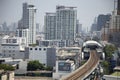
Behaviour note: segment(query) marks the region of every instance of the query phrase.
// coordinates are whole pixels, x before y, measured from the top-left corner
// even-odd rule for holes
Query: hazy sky
[[[114,7],[114,0],[0,0],[0,24],[5,21],[6,21],[8,25],[9,24],[13,22],[18,22],[18,20],[20,20],[22,16],[22,3],[27,2],[31,4],[34,4],[36,6],[37,10],[37,16],[36,20],[38,24],[39,22],[42,27],[44,23],[44,16],[46,12],[55,12],[56,10],[56,5],[58,5],[73,6],[77,7],[77,17],[83,25],[83,27],[90,27],[93,22],[94,18],[98,16],[100,14],[107,14],[112,12]]]

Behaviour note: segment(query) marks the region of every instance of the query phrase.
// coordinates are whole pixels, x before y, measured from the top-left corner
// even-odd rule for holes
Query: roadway
[[[87,62],[82,66],[69,75],[68,76],[64,76],[61,80],[82,80],[88,76],[89,74],[90,76],[90,73],[94,71],[94,70],[97,66],[99,62],[99,58],[97,54],[96,50],[91,50],[90,52],[90,56]]]

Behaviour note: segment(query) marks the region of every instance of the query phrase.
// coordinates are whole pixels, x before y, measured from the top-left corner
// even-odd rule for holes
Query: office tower
[[[48,40],[53,40],[57,38],[55,38],[56,34],[56,14],[54,13],[46,13],[45,19],[44,23],[45,21],[45,39]]]
[[[57,6],[56,9],[56,39],[59,40],[74,40],[76,31],[76,22],[77,18],[76,20],[77,14],[75,9],[74,8],[76,7],[71,7],[61,6]]]
[[[7,31],[7,23],[5,21],[2,25],[3,29],[3,31]]]
[[[28,13],[29,15],[29,13],[27,9],[28,8],[28,4],[27,3],[23,3],[23,11],[22,18],[23,26],[24,28],[28,28],[28,25],[29,21],[28,23],[29,19],[28,21],[29,17]]]
[[[77,20],[76,25],[76,34],[80,34],[80,33],[82,30],[82,24],[80,24],[79,20]]]
[[[36,42],[36,24],[35,17],[36,9],[34,5],[28,5],[27,3],[23,3],[23,14],[22,18],[18,23],[18,29],[16,33],[17,36],[20,37],[25,37],[29,39],[25,39],[29,41],[26,43],[31,44],[35,44]]]
[[[97,24],[93,23],[91,26],[91,32],[96,31],[97,31]]]
[[[96,31],[97,31],[97,18],[95,17],[93,24],[91,26],[91,32]]]
[[[120,15],[120,0],[118,0],[117,3],[117,14]]]
[[[39,23],[36,23],[36,35],[40,34],[40,27]]]
[[[28,19],[29,18],[28,15],[29,17],[28,13],[29,15],[27,8],[28,8],[28,4],[27,3],[23,3],[23,10],[22,19],[18,22],[18,26],[19,30],[21,27],[23,29],[28,28],[28,22],[29,24]]]
[[[107,20],[108,22],[110,20],[110,16],[112,15],[107,14],[109,15],[105,15],[101,14],[103,15],[99,15],[97,19],[97,31],[100,31],[105,24]]]

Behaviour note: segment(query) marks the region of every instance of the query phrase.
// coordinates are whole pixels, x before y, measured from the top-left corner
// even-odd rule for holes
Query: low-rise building
[[[54,71],[53,75],[53,79],[59,79],[64,76],[69,74],[70,73],[75,70],[75,66],[74,61],[66,60],[60,60],[56,61],[55,73]]]
[[[26,43],[26,38],[20,37],[15,37],[5,36],[2,41],[1,48],[2,48],[2,52],[0,54],[4,57],[12,57],[14,59],[25,59],[26,57],[24,51],[25,51]]]
[[[51,67],[55,66],[56,56],[56,49],[55,48],[47,47],[31,46],[30,46],[26,48],[25,54],[29,54],[29,60],[37,60],[41,63],[47,66],[51,66]]]
[[[0,70],[0,80],[14,80],[14,71],[8,71]]]

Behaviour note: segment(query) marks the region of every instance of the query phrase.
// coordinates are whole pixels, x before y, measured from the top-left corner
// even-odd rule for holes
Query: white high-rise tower
[[[56,21],[57,19],[56,23],[57,27],[56,25],[56,35],[57,33],[56,38],[56,39],[61,40],[74,40],[75,39],[76,27],[77,13],[76,9],[73,9],[76,7],[71,7],[61,6],[57,6],[56,9],[57,10],[56,13]]]
[[[35,44],[36,42],[36,23],[35,19],[36,7],[35,9],[34,5],[28,5],[27,9],[28,13],[28,27],[29,31],[28,42],[30,44]]]
[[[27,3],[23,3],[23,13],[22,18],[18,23],[18,28],[16,32],[16,36],[21,37],[26,37],[27,44],[36,44],[36,23],[35,19],[36,9],[34,5],[28,5]]]

